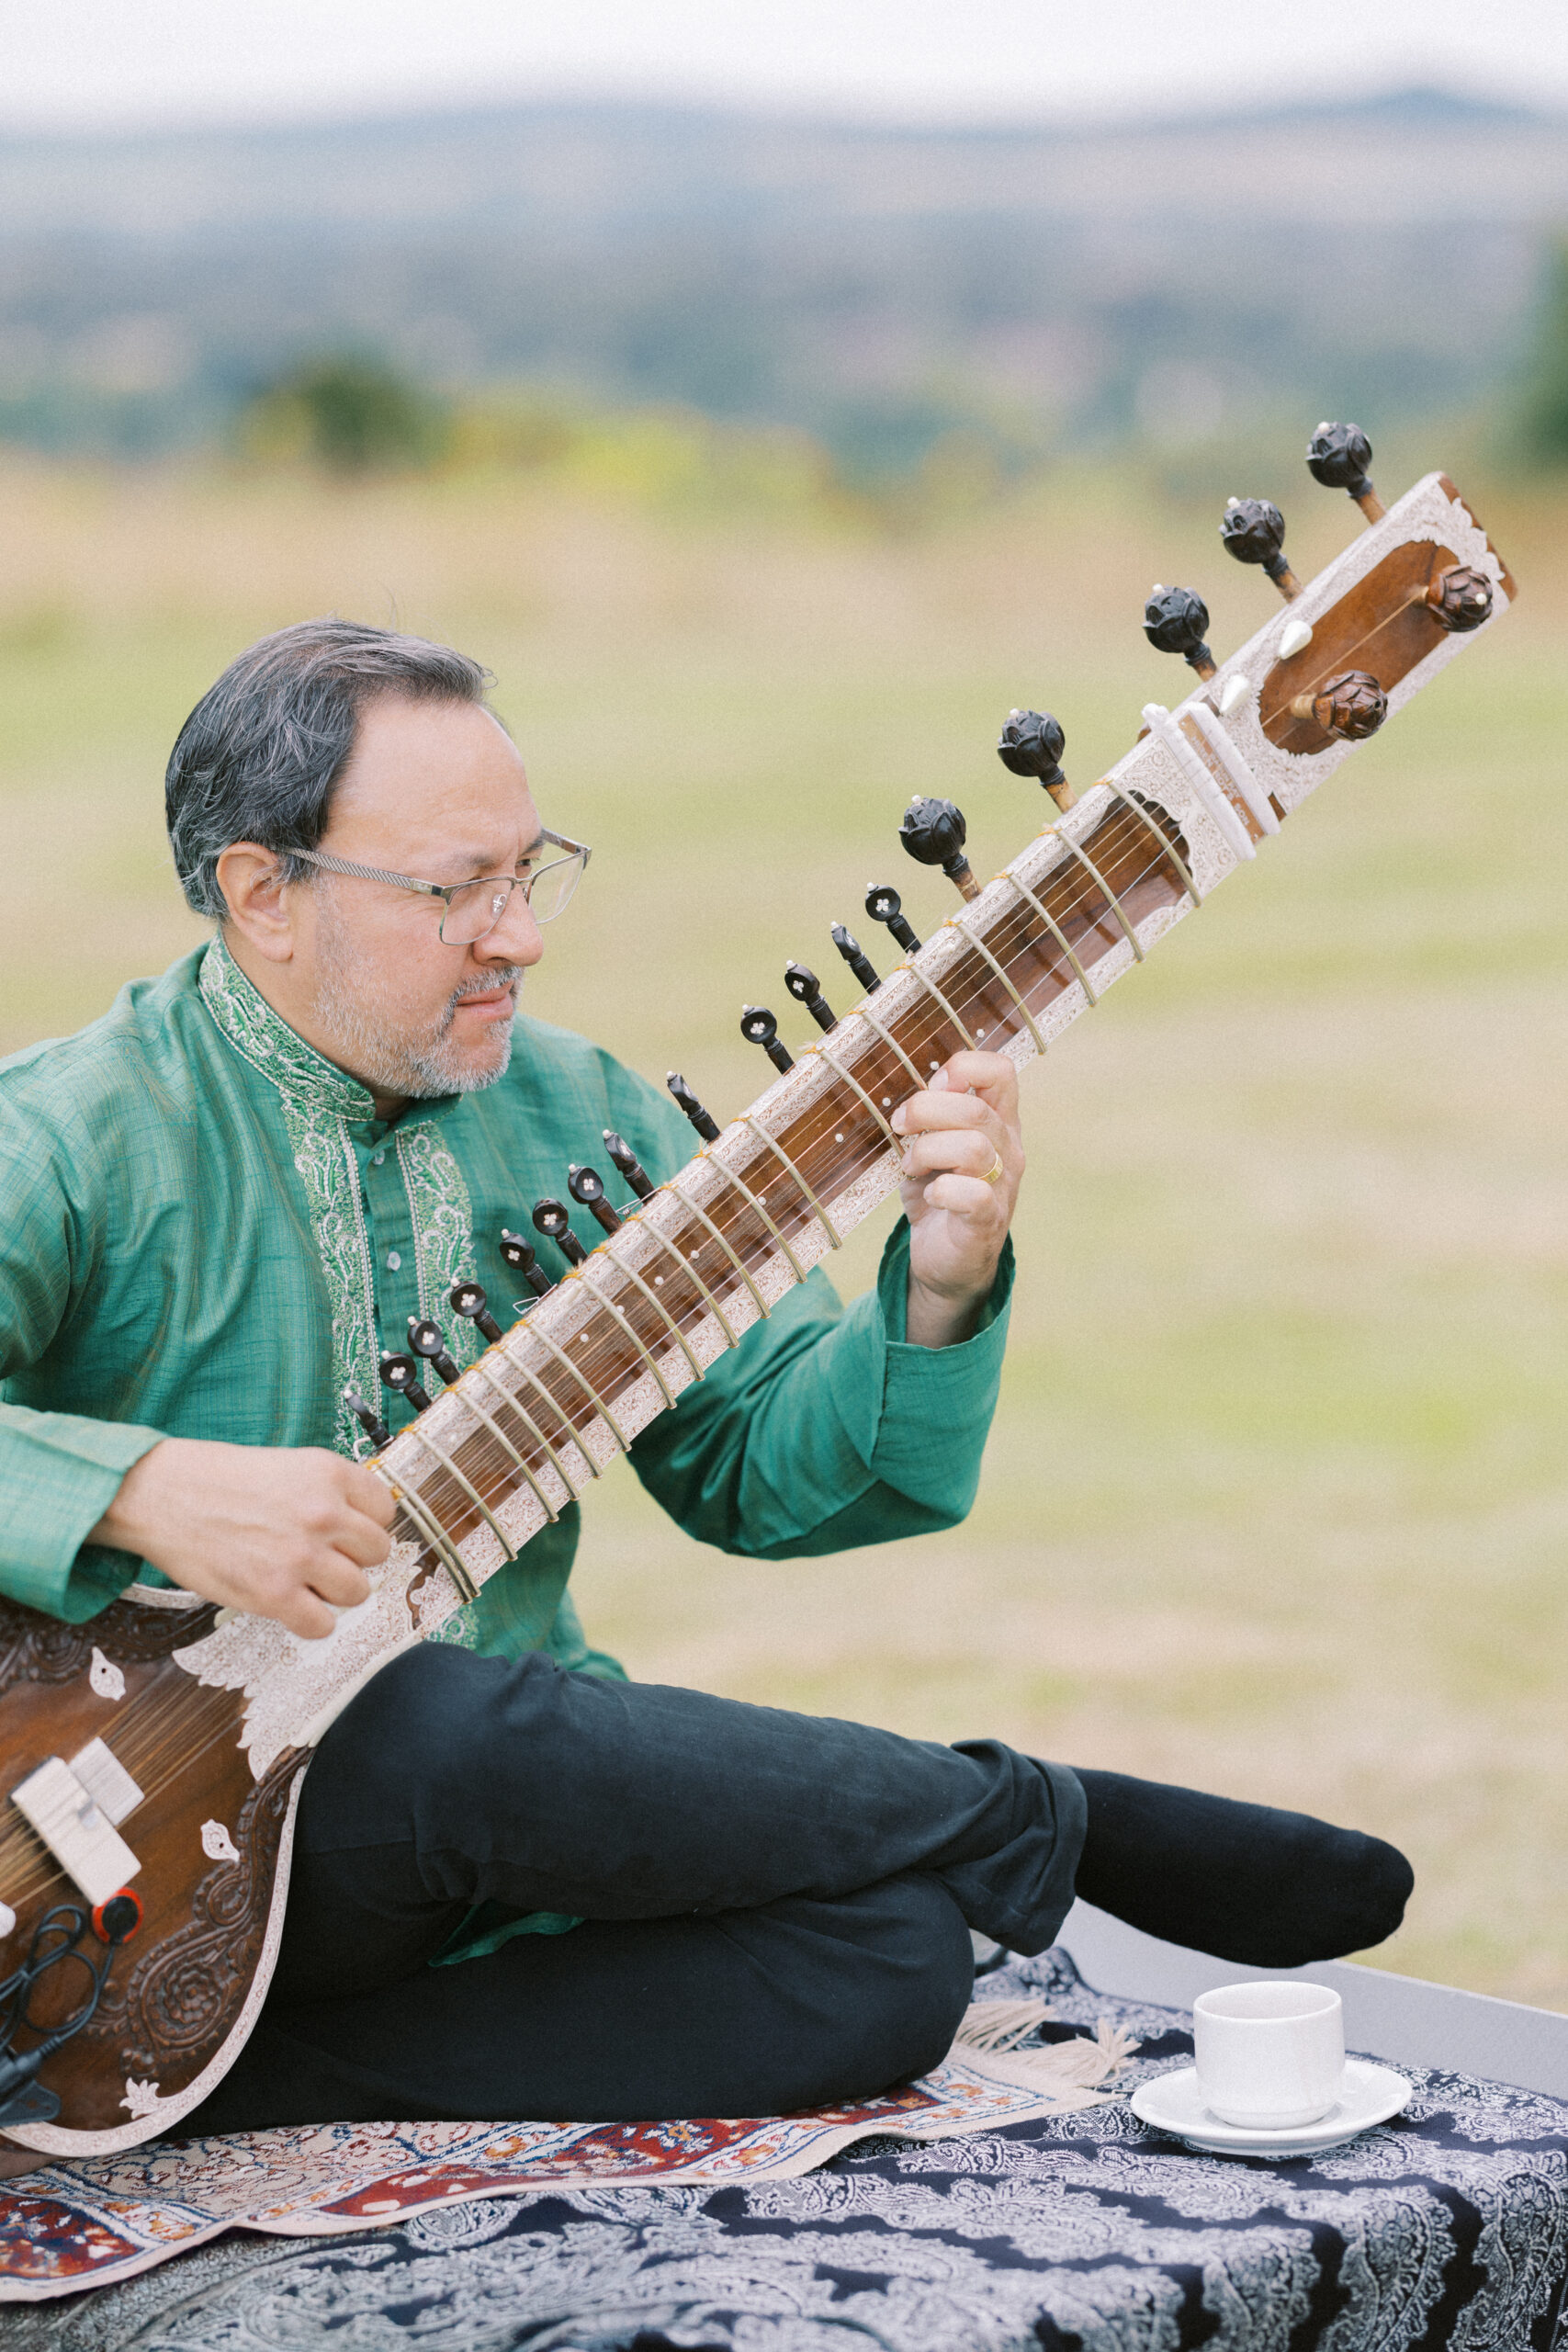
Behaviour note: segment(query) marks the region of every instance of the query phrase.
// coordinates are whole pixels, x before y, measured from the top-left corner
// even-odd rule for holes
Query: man
[[[542,828],[516,749],[484,703],[485,673],[451,650],[331,619],[286,629],[243,653],[186,720],[167,770],[167,818],[177,872],[217,936],[74,1038],[30,1048],[0,1068],[0,1320],[5,1337],[0,1585],[18,1600],[79,1622],[136,1580],[172,1584],[315,1638],[367,1594],[393,1509],[345,1405],[418,1314],[437,1316],[457,1355],[476,1345],[445,1301],[458,1276],[502,1282],[498,1233],[612,1126],[659,1179],[690,1158],[691,1134],[668,1101],[580,1037],[516,1014],[519,991],[584,854]],[[1026,1953],[1048,1945],[1077,1890],[1148,1928],[1252,1964],[1289,1964],[1375,1943],[1398,1925],[1410,1872],[1392,1848],[1302,1817],[1031,1759],[987,1739],[948,1747],[627,1681],[582,1635],[567,1589],[579,1525],[569,1510],[429,1643],[381,1671],[328,1730],[305,1777],[283,1945],[270,1998],[243,2055],[186,2130],[388,2117],[636,2117],[768,2111],[879,2090],[940,2058],[969,1996],[973,1928]],[[633,1467],[692,1534],[753,1557],[808,1555],[952,1524],[969,1506],[997,1389],[1012,1266],[1007,1233],[1023,1167],[1012,1067],[998,1055],[959,1053],[904,1108],[904,1212],[871,1294],[845,1310],[815,1275],[633,1444]]]

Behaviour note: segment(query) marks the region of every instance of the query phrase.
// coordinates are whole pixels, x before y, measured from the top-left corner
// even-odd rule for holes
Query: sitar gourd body
[[[1393,714],[1512,601],[1513,582],[1451,483],[1433,473],[1408,492],[1303,589],[1289,574],[1288,603],[1173,711],[1151,706],[1136,745],[832,1028],[374,1457],[399,1500],[393,1548],[369,1599],[319,1644],[143,1586],[78,1628],[0,1603],[0,1970],[17,1970],[46,1913],[102,1903],[124,1879],[143,1912],[134,1939],[116,1946],[85,1932],[75,1948],[107,1973],[93,2013],[40,2066],[30,2115],[14,2102],[0,2129],[18,2145],[50,2154],[110,2153],[169,2130],[217,2085],[251,2031],[276,1961],[300,1774],[322,1729],[375,1671],[435,1629],[896,1188],[900,1167],[890,1114],[955,1049],[972,1044],[1030,1062],[1265,842],[1354,747],[1330,687],[1358,673]],[[71,1962],[39,1976],[12,2056],[72,2020],[87,1977]]]

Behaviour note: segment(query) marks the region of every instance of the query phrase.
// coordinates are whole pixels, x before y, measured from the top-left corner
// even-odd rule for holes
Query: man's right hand
[[[87,1540],[144,1558],[184,1589],[233,1610],[274,1617],[300,1637],[320,1638],[333,1632],[335,1610],[362,1602],[371,1589],[365,1570],[388,1557],[394,1500],[385,1482],[371,1470],[322,1449],[273,1449],[167,1437],[129,1470],[112,1504]]]

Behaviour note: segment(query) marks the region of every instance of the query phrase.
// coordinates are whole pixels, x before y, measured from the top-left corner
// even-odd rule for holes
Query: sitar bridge
[[[94,1906],[107,1902],[141,1870],[138,1858],[118,1833],[118,1826],[142,1800],[143,1792],[101,1738],[93,1741],[68,1762],[51,1756],[12,1791],[12,1801],[86,1899]]]

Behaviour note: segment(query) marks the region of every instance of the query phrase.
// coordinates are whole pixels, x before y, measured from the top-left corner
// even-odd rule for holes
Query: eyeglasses
[[[334,874],[374,880],[446,901],[438,935],[446,944],[472,944],[485,938],[502,920],[513,891],[520,889],[537,923],[544,924],[560,914],[572,896],[592,852],[587,846],[545,830],[538,839],[566,854],[524,874],[484,876],[448,887],[299,848],[288,853],[311,865]]]

